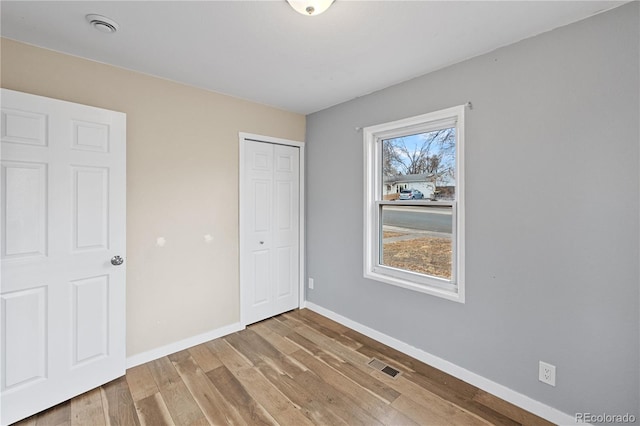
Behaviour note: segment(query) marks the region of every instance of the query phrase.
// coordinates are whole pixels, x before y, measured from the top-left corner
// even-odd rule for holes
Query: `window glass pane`
[[[417,273],[450,280],[452,275],[452,236],[453,210],[451,206],[409,206],[381,205],[381,221],[380,264],[386,266]]]
[[[455,200],[456,175],[455,166],[456,139],[455,128],[444,129],[388,139],[382,141],[382,171],[383,175],[381,192],[383,200],[410,199]]]

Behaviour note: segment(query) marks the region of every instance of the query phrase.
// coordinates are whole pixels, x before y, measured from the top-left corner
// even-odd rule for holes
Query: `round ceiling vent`
[[[119,24],[113,20],[107,17],[101,15],[93,14],[89,14],[85,17],[92,27],[101,32],[106,33],[113,33],[117,32],[119,28]]]

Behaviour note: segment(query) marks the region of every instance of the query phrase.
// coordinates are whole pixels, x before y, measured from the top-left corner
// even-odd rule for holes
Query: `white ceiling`
[[[415,77],[621,5],[624,1],[362,1],[337,0],[326,13],[313,17],[302,16],[289,7],[285,0],[187,1],[4,1],[0,3],[2,36],[54,50],[102,62],[304,114],[311,113]],[[104,34],[92,29],[84,18],[89,12],[105,15],[121,24],[117,34]]]

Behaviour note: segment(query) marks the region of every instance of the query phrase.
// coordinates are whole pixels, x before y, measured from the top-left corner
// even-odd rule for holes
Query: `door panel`
[[[252,231],[255,232],[271,232],[271,182],[267,180],[260,180],[256,179],[253,183],[253,201],[254,199],[252,216],[254,217],[254,225]]]
[[[5,208],[5,214],[3,222],[2,257],[14,257],[44,256],[46,249],[45,241],[46,231],[46,212],[47,180],[46,165],[39,163],[31,163],[2,161],[2,175],[4,183],[2,193],[2,198]]]
[[[247,235],[252,236],[244,240],[246,244],[246,254],[243,258],[243,267],[246,272],[246,280],[247,286],[244,290],[242,299],[248,310],[258,317],[266,318],[271,310],[273,297],[271,293],[271,264],[272,260],[270,236],[272,232],[272,187],[273,152],[262,144],[249,146],[245,162],[245,168],[250,177],[247,183],[247,191],[240,191],[245,197],[248,208],[243,210]]]
[[[3,346],[5,350],[3,358],[3,372],[2,391],[26,385],[44,379],[46,374],[46,358],[47,346],[46,323],[47,302],[46,287],[37,287],[2,295],[2,308]]]
[[[1,137],[3,142],[41,146],[47,146],[47,114],[42,114],[4,108],[2,110],[2,128]]]
[[[108,239],[108,203],[109,181],[107,168],[87,167],[72,167],[73,179],[73,222],[72,227],[74,234],[74,250],[79,251],[93,249],[108,249],[107,243]]]
[[[109,126],[100,123],[90,122],[85,122],[74,120],[72,121],[73,129],[73,141],[72,148],[76,150],[109,153]]]
[[[125,371],[125,265],[112,266],[110,260],[115,254],[125,258],[125,202],[126,198],[125,171],[125,114],[2,89],[1,165],[2,214],[2,284],[0,290],[2,328],[2,423],[7,425],[123,375]]]
[[[255,141],[244,140],[244,149],[243,186],[241,190],[241,296],[242,320],[244,324],[249,324],[298,307],[299,281],[299,225],[300,197],[299,148]]]
[[[276,255],[277,259],[276,264],[276,297],[279,299],[285,298],[291,295],[292,290],[291,285],[293,279],[297,282],[296,277],[292,277],[291,275],[294,269],[296,269],[292,263],[295,259],[295,257],[290,246],[285,247],[281,247],[276,250]]]
[[[277,208],[276,216],[278,220],[277,226],[280,231],[292,229],[292,221],[291,214],[296,212],[291,211],[292,200],[294,195],[292,193],[293,188],[291,182],[277,182],[277,187],[275,204],[276,210]]]
[[[274,291],[277,296],[274,302],[276,312],[280,313],[298,307],[299,279],[299,270],[300,266],[299,253],[299,226],[300,222],[299,211],[300,188],[299,167],[299,149],[290,146],[274,145],[274,150],[276,159],[276,167],[274,171],[274,178],[278,191],[275,202],[276,218],[277,227],[274,231],[274,238],[278,260],[275,264],[275,287]]]
[[[73,353],[73,366],[89,362],[108,355],[108,335],[109,313],[108,308],[109,278],[107,275],[73,281],[71,285],[73,293]]]
[[[253,252],[253,268],[251,293],[253,294],[251,307],[256,308],[269,304],[271,297],[269,290],[269,272],[270,260],[269,251],[265,250],[257,250]]]

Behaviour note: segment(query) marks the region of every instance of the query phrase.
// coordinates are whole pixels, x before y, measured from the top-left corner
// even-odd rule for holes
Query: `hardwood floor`
[[[265,425],[511,425],[550,425],[547,421],[309,310],[296,310],[250,326],[244,330],[130,369],[125,376],[15,424],[20,426],[95,425],[224,425],[228,424]],[[373,357],[400,371],[400,375],[394,378],[368,365]]]

